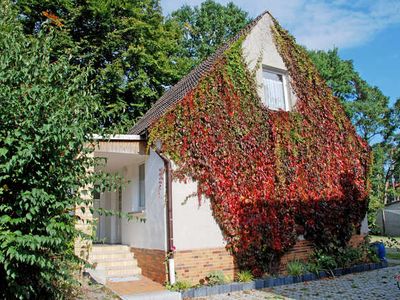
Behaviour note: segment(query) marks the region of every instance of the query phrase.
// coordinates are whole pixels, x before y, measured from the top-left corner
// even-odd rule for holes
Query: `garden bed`
[[[308,273],[298,276],[288,276],[272,277],[259,279],[249,282],[235,282],[227,284],[210,286],[204,286],[196,288],[192,288],[181,292],[183,299],[188,298],[202,297],[233,292],[256,289],[261,289],[284,285],[292,284],[301,282],[317,280],[328,277],[339,276],[355,273],[379,269],[387,267],[388,265],[386,261],[381,261],[383,262],[356,265],[348,268],[341,268],[335,269],[329,272],[325,271],[321,271],[317,274],[312,273]]]

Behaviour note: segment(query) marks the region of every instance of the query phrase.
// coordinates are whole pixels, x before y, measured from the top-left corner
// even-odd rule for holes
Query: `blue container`
[[[376,242],[371,245],[374,247],[377,254],[377,255],[381,261],[386,261],[386,257],[385,259],[386,253],[385,246],[383,242]]]

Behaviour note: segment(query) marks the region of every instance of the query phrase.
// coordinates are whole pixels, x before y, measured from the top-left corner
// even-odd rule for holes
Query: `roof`
[[[200,81],[205,75],[209,74],[213,67],[220,59],[225,51],[231,47],[235,42],[249,33],[264,16],[270,12],[265,11],[245,27],[234,37],[227,42],[220,46],[216,52],[200,64],[184,77],[175,85],[164,94],[147,112],[134,126],[129,132],[129,134],[140,135],[145,133],[149,126],[150,126],[169,110],[178,102],[184,98],[191,90],[197,86]]]

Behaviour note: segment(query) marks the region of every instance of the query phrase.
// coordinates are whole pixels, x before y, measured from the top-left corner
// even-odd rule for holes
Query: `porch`
[[[166,273],[164,264],[166,243],[165,232],[165,213],[164,190],[159,183],[163,168],[163,161],[153,152],[146,153],[146,141],[137,136],[127,135],[119,135],[105,141],[100,136],[93,155],[96,158],[104,158],[106,162],[95,170],[122,177],[123,184],[119,190],[93,194],[94,215],[89,217],[93,219],[95,236],[86,258],[95,268],[86,270],[96,281],[116,290],[117,294],[152,290],[159,291],[165,288],[159,283],[165,283]],[[122,218],[114,213],[108,214],[107,211],[121,213]],[[103,214],[97,211],[103,209]],[[125,216],[131,216],[131,220]]]

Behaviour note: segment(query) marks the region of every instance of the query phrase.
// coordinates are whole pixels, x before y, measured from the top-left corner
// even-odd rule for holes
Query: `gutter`
[[[167,204],[166,215],[167,240],[167,248],[168,268],[169,280],[170,284],[174,284],[176,280],[175,277],[174,252],[173,222],[173,218],[172,195],[172,170],[171,161],[163,154],[159,150],[155,150],[155,151],[163,161],[164,163],[166,175],[166,200]]]

